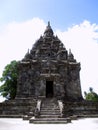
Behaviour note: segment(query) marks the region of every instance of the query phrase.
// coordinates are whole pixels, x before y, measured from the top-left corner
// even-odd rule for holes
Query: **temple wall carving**
[[[47,88],[51,90],[49,90],[49,94],[51,93],[53,97],[60,98],[64,98],[67,100],[77,100],[82,99],[81,91],[80,78],[79,74],[80,68],[80,63],[79,63],[74,59],[74,55],[72,54],[71,50],[68,52],[65,47],[63,43],[61,42],[57,36],[54,36],[53,31],[50,25],[48,25],[45,31],[43,36],[42,36],[36,41],[31,50],[28,50],[28,51],[25,56],[20,62],[18,67],[19,69],[19,73],[17,89],[17,98],[20,97],[42,97],[46,98],[47,96],[48,91]],[[47,87],[49,87],[50,84],[50,88]]]

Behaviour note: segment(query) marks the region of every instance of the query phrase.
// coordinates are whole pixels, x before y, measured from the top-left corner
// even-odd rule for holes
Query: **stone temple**
[[[40,38],[36,41],[31,50],[28,50],[28,51],[24,58],[20,61],[18,65],[19,73],[17,81],[17,89],[16,98],[13,100],[9,100],[2,103],[0,103],[0,117],[23,117],[24,120],[29,120],[30,123],[63,123],[70,122],[70,119],[76,117],[84,117],[93,115],[98,114],[98,103],[84,100],[81,93],[80,74],[80,63],[77,62],[72,53],[70,49],[69,52],[68,52],[64,45],[58,37],[54,35],[54,34],[49,22],[44,33]]]
[[[64,98],[66,100],[81,100],[82,98],[81,91],[80,78],[79,74],[80,70],[80,63],[76,62],[73,55],[70,50],[68,54],[68,52],[64,46],[64,44],[60,41],[58,37],[54,35],[53,31],[50,25],[50,23],[48,23],[48,26],[47,26],[43,36],[40,37],[35,43],[30,51],[28,51],[23,60],[20,62],[19,67],[19,74],[17,90],[17,98],[19,98],[24,97],[24,98],[28,97],[47,98],[54,98],[60,99]]]

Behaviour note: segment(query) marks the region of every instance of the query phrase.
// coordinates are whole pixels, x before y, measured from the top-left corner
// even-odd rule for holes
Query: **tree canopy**
[[[98,101],[98,94],[94,92],[92,87],[90,87],[89,90],[88,94],[87,92],[84,92],[85,96],[86,101],[87,100],[94,101]]]
[[[11,61],[10,64],[6,65],[2,74],[2,78],[1,76],[0,80],[2,83],[2,85],[0,87],[0,91],[2,96],[8,99],[14,99],[16,95],[17,83],[18,70],[17,67],[18,62],[14,60],[15,61]]]

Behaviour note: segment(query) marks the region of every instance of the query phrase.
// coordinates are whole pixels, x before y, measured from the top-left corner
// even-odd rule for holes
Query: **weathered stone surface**
[[[10,115],[8,116],[13,115],[16,117],[15,115],[23,115],[28,113],[29,112],[34,112],[36,107],[36,99],[27,99],[23,98],[25,99],[18,99],[6,101],[2,103],[0,103],[0,114],[3,115]]]
[[[81,91],[80,78],[79,74],[80,68],[80,63],[77,63],[70,49],[69,54],[68,52],[64,46],[64,45],[59,39],[57,36],[54,36],[53,31],[50,25],[50,23],[48,23],[48,26],[47,26],[43,36],[40,37],[35,43],[30,51],[28,51],[24,58],[19,64],[19,73],[17,90],[17,94],[16,98],[25,97],[23,98],[30,97],[43,97],[45,98],[49,96],[50,95],[59,99],[60,98],[64,98],[67,100],[81,100],[82,98]],[[50,84],[50,89],[49,87]]]
[[[82,100],[84,101],[74,102],[63,102],[64,105],[63,110],[63,115],[64,117],[69,116],[78,115],[76,116],[83,117],[81,116],[87,117],[85,116],[89,117],[92,116],[90,117],[97,116],[98,118],[98,113],[97,115],[98,111],[98,102],[88,101]]]

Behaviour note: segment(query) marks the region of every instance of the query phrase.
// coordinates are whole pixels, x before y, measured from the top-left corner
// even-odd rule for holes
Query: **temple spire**
[[[48,27],[50,27],[50,21],[48,21]]]
[[[53,36],[53,31],[50,25],[50,21],[48,21],[48,24],[44,33],[44,36],[48,36],[49,37]]]

